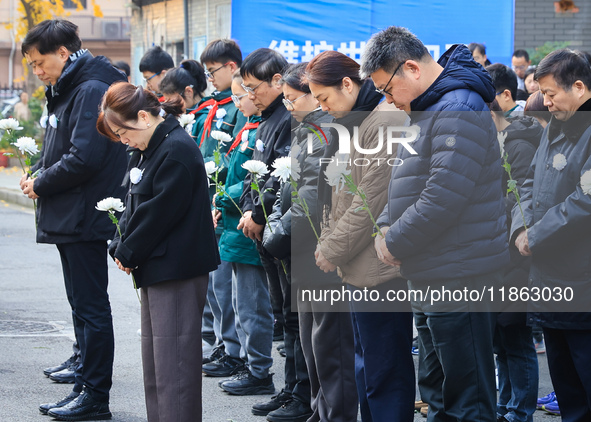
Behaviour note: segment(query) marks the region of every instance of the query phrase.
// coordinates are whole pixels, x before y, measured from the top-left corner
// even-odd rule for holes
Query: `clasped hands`
[[[24,174],[21,178],[19,183],[21,189],[23,193],[31,199],[35,200],[36,199],[40,197],[34,192],[34,185],[35,179],[31,179],[28,174]]]
[[[525,229],[520,232],[515,241],[515,245],[519,251],[522,256],[531,256],[532,254],[531,250],[529,248],[529,243],[527,233]]]

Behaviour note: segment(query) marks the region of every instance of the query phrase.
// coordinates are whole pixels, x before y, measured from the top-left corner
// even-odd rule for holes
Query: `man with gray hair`
[[[391,27],[371,37],[363,55],[361,69],[363,75],[370,76],[385,99],[411,115],[411,125],[419,127],[419,134],[412,144],[416,154],[399,147],[398,155],[404,164],[394,168],[389,186],[388,203],[378,222],[384,236],[376,236],[375,246],[378,257],[387,265],[399,265],[412,290],[463,290],[466,285],[475,290],[499,284],[502,276],[501,268],[509,261],[503,193],[501,187],[502,169],[496,131],[486,104],[494,99],[495,90],[489,75],[473,58],[466,45],[454,45],[436,62],[421,41],[405,28]],[[494,422],[498,419],[495,410],[496,396],[492,340],[495,318],[485,305],[478,307],[469,301],[438,304],[418,295],[411,300],[419,339],[420,362],[418,378],[422,400],[429,404],[429,421],[467,421]]]

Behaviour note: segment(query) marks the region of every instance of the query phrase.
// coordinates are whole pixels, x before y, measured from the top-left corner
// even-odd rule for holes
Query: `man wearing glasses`
[[[375,236],[376,255],[387,265],[400,265],[410,289],[423,292],[435,289],[460,290],[465,286],[472,288],[501,285],[502,269],[509,261],[504,200],[501,187],[502,169],[496,131],[486,104],[495,98],[494,86],[489,75],[474,59],[466,45],[454,45],[436,62],[421,41],[405,28],[391,27],[371,37],[362,56],[361,76],[371,76],[376,87],[385,93],[385,100],[410,114],[411,124],[419,127],[419,135],[412,144],[416,155],[401,147],[399,156],[405,164],[394,168],[389,185],[387,205],[378,222],[385,237]],[[486,305],[468,301],[433,303],[425,296],[415,296],[411,301],[419,338],[419,366],[418,379],[422,400],[429,404],[429,420],[497,422],[493,346],[495,316]]]
[[[524,81],[525,73],[532,63],[526,50],[516,50],[512,56],[512,68],[517,75],[518,79],[518,90],[526,90]]]
[[[149,49],[142,58],[139,65],[139,69],[143,76],[146,87],[148,89],[155,93],[160,99],[162,101],[163,99],[159,92],[159,85],[167,70],[174,67],[174,63],[172,57],[159,46],[156,46]]]

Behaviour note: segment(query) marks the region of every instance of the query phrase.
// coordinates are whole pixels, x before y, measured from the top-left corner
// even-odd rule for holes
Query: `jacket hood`
[[[451,91],[459,89],[467,89],[475,91],[488,103],[493,101],[495,97],[495,91],[493,83],[488,73],[481,65],[474,61],[471,53],[465,45],[456,44],[446,51],[437,62],[444,68],[442,72],[430,87],[421,95],[411,102],[411,110],[421,111],[438,102],[443,95]]]
[[[514,140],[519,139],[527,141],[537,148],[539,145],[543,132],[543,128],[535,118],[528,116],[521,116],[509,120],[511,124],[504,130],[507,134],[505,141],[505,145]]]

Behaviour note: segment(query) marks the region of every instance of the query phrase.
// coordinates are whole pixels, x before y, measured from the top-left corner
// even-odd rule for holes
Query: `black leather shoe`
[[[76,366],[72,365],[67,368],[57,372],[52,373],[48,376],[51,380],[59,383],[75,383],[75,367]]]
[[[214,348],[213,352],[208,356],[203,358],[202,360],[202,364],[204,365],[215,361],[220,359],[221,358],[225,355],[225,346],[222,344]]]
[[[213,362],[203,365],[202,370],[203,373],[209,376],[216,377],[227,377],[236,374],[245,368],[245,364],[243,360],[238,358],[233,358],[228,355],[225,355],[221,358]]]
[[[39,407],[39,411],[43,414],[47,414],[49,410],[67,405],[69,403],[77,397],[78,397],[80,393],[72,391],[69,395],[58,401],[53,403],[49,403],[41,404]]]
[[[44,375],[48,376],[53,373],[61,371],[67,368],[76,362],[78,355],[74,354],[69,358],[69,359],[62,363],[56,366],[47,368],[43,370]]]
[[[271,412],[267,415],[267,421],[272,422],[306,422],[313,413],[309,405],[302,402],[296,399],[292,399],[278,409]]]
[[[272,396],[270,400],[266,402],[261,402],[257,403],[252,406],[251,410],[254,415],[261,416],[266,416],[271,412],[279,408],[292,399],[292,394],[286,393],[284,389],[282,389],[279,394]]]
[[[221,388],[225,391],[233,395],[262,395],[275,393],[275,388],[272,379],[272,374],[269,374],[266,378],[260,379],[256,377],[249,371],[242,372],[239,377],[225,381],[221,384]]]
[[[52,417],[60,421],[73,421],[106,420],[111,419],[112,415],[109,409],[108,402],[101,402],[94,399],[86,389],[83,389],[82,393],[76,398],[69,403],[61,407],[50,409],[47,414]]]

